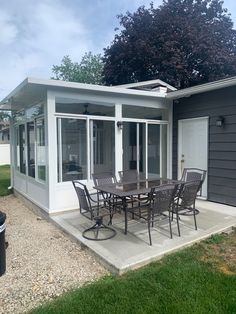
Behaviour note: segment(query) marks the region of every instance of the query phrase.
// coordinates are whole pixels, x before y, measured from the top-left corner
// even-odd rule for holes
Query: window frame
[[[17,172],[21,175],[23,175],[37,182],[42,184],[46,184],[47,178],[47,165],[45,161],[45,180],[42,179],[38,177],[38,170],[37,149],[37,125],[36,121],[39,120],[44,120],[44,136],[45,148],[46,146],[46,141],[45,139],[46,133],[45,116],[46,115],[42,114],[30,119],[26,119],[26,115],[22,121],[17,121],[14,125],[14,132],[15,136],[14,147],[14,167]],[[28,124],[33,122],[34,124],[34,147],[35,169],[35,177],[29,175],[29,163],[28,159],[29,155],[28,131]],[[20,171],[21,167],[21,162],[19,158],[20,158],[20,152],[18,157],[17,147],[17,143],[19,143],[19,152],[20,150],[20,134],[19,130],[21,125],[24,125],[25,131],[25,146],[24,144],[25,151],[26,169],[25,173],[24,173]],[[45,155],[45,159],[46,161],[46,157]],[[45,153],[46,155],[46,150]],[[19,166],[18,164],[19,161]]]

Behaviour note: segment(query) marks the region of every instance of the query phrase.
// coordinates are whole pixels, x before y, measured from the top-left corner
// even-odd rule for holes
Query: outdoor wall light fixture
[[[219,116],[216,121],[216,126],[219,127],[223,127],[224,125],[225,120],[224,117],[220,116]]]
[[[123,128],[123,122],[122,121],[118,121],[117,124],[118,129],[122,130]]]

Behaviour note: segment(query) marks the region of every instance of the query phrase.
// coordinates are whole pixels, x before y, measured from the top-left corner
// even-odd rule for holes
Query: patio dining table
[[[124,233],[127,234],[128,224],[128,209],[127,200],[131,198],[130,197],[134,196],[138,196],[142,195],[147,194],[151,191],[151,188],[167,184],[173,183],[177,183],[180,181],[169,179],[164,178],[160,178],[156,179],[153,179],[139,180],[131,182],[122,182],[100,185],[96,186],[93,188],[103,193],[107,193],[113,196],[115,196],[121,199],[122,201],[122,205],[125,217],[125,228]]]

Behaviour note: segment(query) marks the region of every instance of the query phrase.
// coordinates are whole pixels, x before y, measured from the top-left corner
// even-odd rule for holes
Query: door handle
[[[184,163],[184,159],[183,160],[182,158],[181,163]]]

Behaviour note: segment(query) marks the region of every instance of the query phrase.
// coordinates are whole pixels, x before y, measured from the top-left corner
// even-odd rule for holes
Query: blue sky
[[[141,5],[149,5],[150,0],[71,0],[42,0],[38,1],[28,0],[8,0],[1,1],[0,16],[0,49],[1,53],[0,64],[0,100],[5,96],[22,81],[25,77],[30,76],[49,79],[52,74],[51,69],[53,64],[60,64],[61,60],[64,55],[70,55],[73,61],[79,61],[85,52],[102,53],[104,47],[107,47],[114,38],[114,28],[118,26],[117,14],[124,13],[127,11],[134,11]],[[236,0],[225,0],[224,5],[230,12],[236,29]],[[153,0],[155,8],[162,3],[162,0]]]

